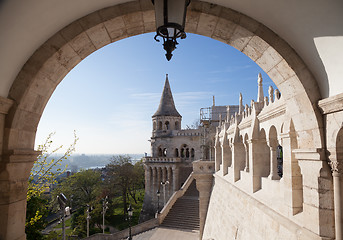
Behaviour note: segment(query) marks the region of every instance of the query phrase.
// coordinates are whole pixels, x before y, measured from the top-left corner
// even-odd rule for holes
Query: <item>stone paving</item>
[[[178,229],[165,228],[159,227],[137,235],[133,236],[133,240],[198,240],[199,238],[199,232],[190,231]]]

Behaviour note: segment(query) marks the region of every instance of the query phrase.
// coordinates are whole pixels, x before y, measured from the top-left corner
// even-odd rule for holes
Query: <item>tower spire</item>
[[[172,116],[181,117],[181,116],[176,109],[173,98],[169,82],[168,78],[168,74],[166,74],[166,78],[159,106],[157,110],[153,116],[151,117],[160,116]]]
[[[258,91],[257,102],[264,102],[264,96],[263,92],[262,81],[263,81],[261,73],[259,73],[258,76]]]

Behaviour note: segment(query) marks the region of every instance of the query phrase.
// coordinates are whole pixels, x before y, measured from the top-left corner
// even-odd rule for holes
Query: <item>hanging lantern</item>
[[[156,35],[154,39],[159,42],[160,40],[157,39],[159,36],[163,38],[163,46],[166,52],[166,57],[169,62],[172,56],[172,51],[176,49],[177,42],[176,39],[179,38],[183,39],[186,38],[186,34],[184,31],[186,12],[187,7],[191,0],[151,0],[155,7],[156,25]]]

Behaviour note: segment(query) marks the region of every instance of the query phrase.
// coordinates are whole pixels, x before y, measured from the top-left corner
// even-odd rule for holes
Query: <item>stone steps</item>
[[[195,181],[194,181],[189,187],[183,197],[179,198],[175,203],[171,209],[161,225],[163,227],[198,231],[199,229],[199,194],[195,187]]]

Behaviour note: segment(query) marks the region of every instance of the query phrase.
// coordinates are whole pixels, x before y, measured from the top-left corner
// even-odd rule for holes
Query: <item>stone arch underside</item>
[[[15,102],[6,117],[3,148],[3,161],[10,163],[15,162],[26,162],[12,155],[18,154],[22,157],[34,155],[33,152],[36,130],[46,104],[59,83],[76,65],[90,54],[106,45],[131,36],[155,31],[155,16],[151,1],[141,0],[113,6],[92,13],[73,22],[55,34],[34,52],[18,74],[7,97]],[[322,125],[320,113],[317,109],[316,104],[320,97],[318,86],[313,76],[295,51],[282,39],[278,35],[262,24],[240,13],[230,9],[204,2],[191,2],[187,12],[186,32],[202,35],[227,43],[245,54],[258,64],[271,78],[279,89],[288,105],[288,116],[294,123],[298,136],[298,142],[299,148],[322,148]],[[26,201],[25,194],[21,194],[18,200]],[[29,173],[28,169],[24,169],[23,179]],[[1,175],[8,174],[16,174],[2,170]],[[27,167],[32,165],[22,165]]]
[[[155,31],[155,19],[153,7],[150,1],[136,1],[103,9],[90,14],[68,25],[53,36],[38,49],[25,64],[12,85],[8,98],[13,99],[15,103],[6,119],[6,127],[4,147],[4,152],[15,149],[33,149],[36,129],[42,113],[46,104],[56,87],[69,71],[90,54],[106,45],[121,39],[140,34],[151,32]],[[322,125],[320,113],[314,103],[320,99],[319,89],[315,80],[303,62],[293,49],[275,33],[260,23],[236,11],[219,6],[202,2],[193,2],[188,9],[186,23],[186,31],[192,33],[210,37],[228,44],[242,52],[258,64],[271,78],[282,92],[283,96],[289,107],[288,115],[293,121],[299,136],[299,148],[322,148],[322,138],[321,129]]]

